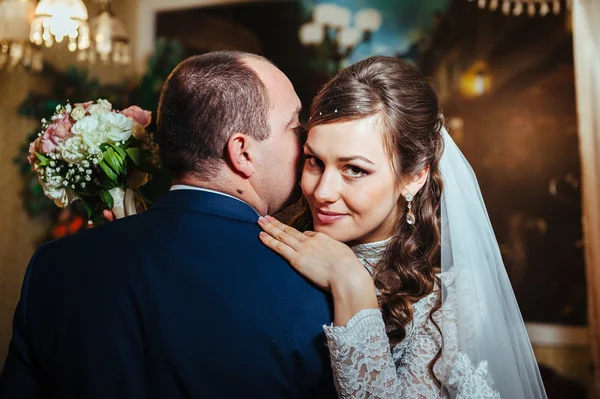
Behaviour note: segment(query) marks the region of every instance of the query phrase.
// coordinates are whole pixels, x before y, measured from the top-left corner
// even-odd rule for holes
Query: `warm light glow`
[[[378,30],[381,26],[382,22],[382,18],[380,12],[375,9],[363,9],[356,14],[355,19],[355,24],[358,29],[364,31],[374,32]]]
[[[326,3],[315,6],[313,13],[313,19],[315,23],[328,26],[334,28],[342,28],[350,25],[351,19],[351,11],[332,3]]]
[[[0,2],[0,40],[23,41],[28,40],[31,21],[32,21],[36,5],[34,0],[5,0]]]
[[[93,64],[98,57],[104,63],[112,62],[116,64],[129,64],[131,60],[130,54],[128,34],[123,24],[115,16],[107,5],[104,10],[90,21],[91,41],[90,49],[80,52],[78,59],[81,61],[87,61]]]
[[[342,48],[354,47],[356,45],[361,41],[363,33],[359,29],[346,27],[341,30],[338,39],[338,45]]]
[[[0,69],[6,68],[11,69],[19,65],[22,65],[36,71],[41,71],[43,64],[42,54],[39,48],[29,43],[29,30],[36,6],[35,0],[5,0],[0,2]]]
[[[479,8],[484,9],[486,7],[493,11],[497,10],[499,7],[499,2],[502,1],[502,4],[500,8],[504,15],[510,15],[519,16],[523,14],[526,10],[528,15],[533,18],[538,12],[541,17],[548,15],[551,12],[556,15],[560,14],[562,8],[561,4],[563,0],[478,0],[477,3]],[[571,10],[572,6],[572,0],[564,0],[567,10]]]
[[[482,61],[478,61],[469,68],[462,76],[460,80],[460,91],[463,96],[470,98],[481,96],[485,94],[490,90],[492,81],[489,73],[487,64]]]
[[[331,3],[316,5],[313,11],[313,20],[301,26],[299,32],[300,43],[305,46],[319,46],[325,42],[335,44],[331,46],[327,46],[330,58],[338,68],[344,64],[358,45],[371,39],[371,34],[381,28],[382,18],[380,12],[372,8],[361,9],[354,16],[350,10]],[[350,25],[353,19],[354,25]]]
[[[299,38],[301,43],[306,46],[313,45],[317,45],[323,42],[325,35],[324,29],[322,26],[315,23],[306,23],[301,26],[299,33]]]
[[[35,11],[35,17],[31,25],[30,40],[37,45],[44,43],[46,47],[50,47],[56,42],[61,43],[66,37],[69,42],[69,50],[74,51],[78,49],[86,49],[90,47],[89,29],[87,23],[88,15],[87,10],[82,0],[41,0]]]

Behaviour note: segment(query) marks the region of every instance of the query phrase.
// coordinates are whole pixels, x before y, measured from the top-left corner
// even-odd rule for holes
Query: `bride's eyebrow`
[[[308,143],[305,143],[304,148],[306,150],[317,157],[317,158],[319,157],[316,152],[312,149]]]
[[[348,162],[356,160],[361,160],[372,165],[374,165],[374,162],[371,161],[367,158],[363,156],[357,155],[352,156],[339,158],[338,159],[339,162]]]
[[[358,155],[352,155],[354,156],[342,157],[338,158],[338,162],[348,162],[356,160],[361,160],[369,164],[374,165],[376,164],[364,156]],[[318,158],[320,158],[320,156],[312,149],[308,143],[307,142],[304,146],[305,150],[307,150],[313,155]]]

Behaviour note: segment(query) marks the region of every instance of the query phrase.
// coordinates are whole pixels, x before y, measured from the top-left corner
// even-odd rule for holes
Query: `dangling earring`
[[[416,219],[415,215],[412,210],[412,206],[413,196],[409,193],[405,193],[405,198],[407,202],[407,207],[408,211],[406,217],[407,223],[410,225],[414,225],[416,221]]]

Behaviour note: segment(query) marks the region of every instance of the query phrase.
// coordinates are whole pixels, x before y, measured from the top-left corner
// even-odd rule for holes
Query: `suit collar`
[[[255,223],[258,219],[259,215],[252,207],[238,199],[212,191],[185,189],[170,190],[149,210],[170,209],[177,209],[187,211],[192,211],[226,217]]]

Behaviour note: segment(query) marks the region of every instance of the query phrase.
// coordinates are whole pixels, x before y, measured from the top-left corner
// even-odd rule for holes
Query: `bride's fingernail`
[[[260,216],[258,219],[259,224],[260,223],[264,223],[266,221],[264,217]]]
[[[268,215],[264,217],[270,222],[274,222],[275,220],[274,218]]]

